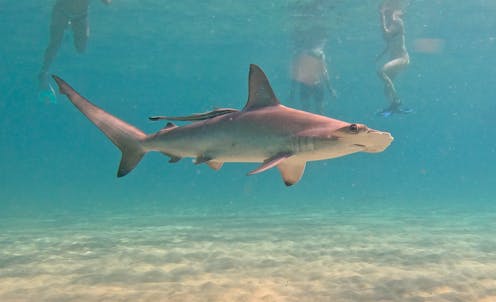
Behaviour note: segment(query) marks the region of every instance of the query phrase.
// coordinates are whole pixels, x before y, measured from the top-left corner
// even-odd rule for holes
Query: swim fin
[[[49,86],[45,89],[40,90],[38,93],[38,100],[43,103],[48,104],[57,104],[57,100],[55,92],[53,88],[50,84],[47,85]]]
[[[391,106],[376,113],[376,114],[386,118],[391,116],[394,113],[408,114],[414,112],[414,110],[410,108],[401,108],[398,106],[392,106],[394,105]]]

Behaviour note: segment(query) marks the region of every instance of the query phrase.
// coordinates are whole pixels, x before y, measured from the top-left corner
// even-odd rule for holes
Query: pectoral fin
[[[292,153],[280,153],[264,161],[262,165],[256,169],[249,172],[248,175],[251,175],[263,172],[279,164],[292,155]]]
[[[290,186],[296,183],[300,180],[303,175],[305,169],[306,163],[305,161],[288,160],[280,162],[277,166],[286,185],[286,186]]]

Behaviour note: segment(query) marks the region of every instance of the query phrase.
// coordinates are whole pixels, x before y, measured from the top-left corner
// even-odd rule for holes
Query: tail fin
[[[69,85],[63,80],[53,74],[53,77],[59,87],[60,93],[65,94],[76,107],[104,133],[122,152],[122,156],[117,176],[122,177],[129,173],[140,161],[146,152],[141,142],[146,138],[146,134],[133,126],[104,111],[90,102],[80,95]]]

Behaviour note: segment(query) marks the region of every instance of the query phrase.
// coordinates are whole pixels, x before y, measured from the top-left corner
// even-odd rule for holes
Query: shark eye
[[[357,124],[351,124],[349,127],[350,132],[354,133],[358,133],[358,128]]]

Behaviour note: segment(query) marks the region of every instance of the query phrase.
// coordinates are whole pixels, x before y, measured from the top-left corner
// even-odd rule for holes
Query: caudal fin
[[[140,161],[146,152],[142,144],[143,140],[147,137],[145,133],[133,126],[106,112],[93,104],[80,95],[69,85],[63,80],[57,76],[52,75],[57,84],[61,94],[65,94],[74,105],[90,120],[121,150],[122,156],[117,176],[122,177],[129,173]]]

